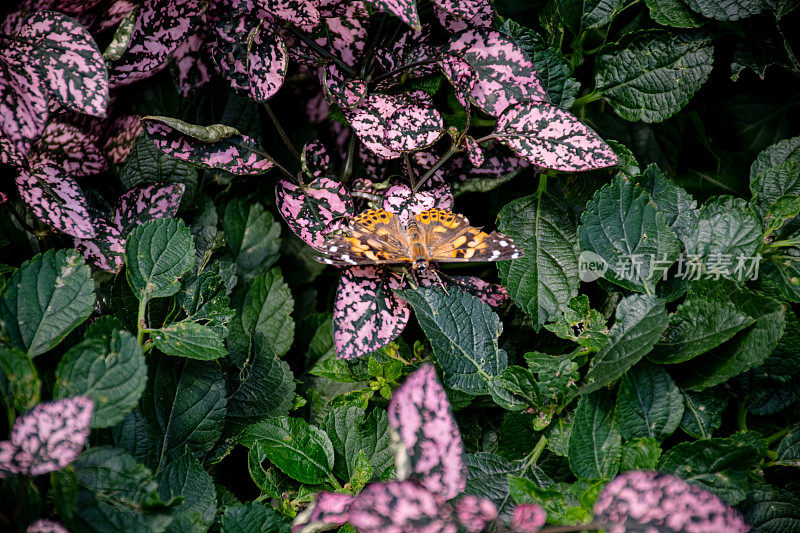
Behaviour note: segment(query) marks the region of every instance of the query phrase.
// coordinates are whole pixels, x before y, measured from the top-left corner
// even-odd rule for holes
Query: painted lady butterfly
[[[342,233],[329,236],[323,246],[323,252],[329,256],[320,259],[323,263],[337,265],[396,264],[410,263],[414,270],[425,270],[431,262],[483,262],[515,259],[524,255],[511,238],[496,232],[489,234],[469,225],[469,221],[461,215],[433,207],[416,215],[404,227],[397,215],[381,209],[369,209],[355,217]]]

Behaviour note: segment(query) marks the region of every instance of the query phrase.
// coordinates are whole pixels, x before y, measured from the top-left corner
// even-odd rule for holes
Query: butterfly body
[[[404,226],[398,216],[385,210],[371,209],[359,214],[341,233],[329,236],[322,248],[328,256],[320,260],[325,263],[338,265],[397,264],[410,263],[413,270],[424,270],[433,262],[478,262],[516,259],[523,254],[508,236],[495,232],[488,234],[470,225],[466,217],[447,211],[433,208],[413,216]]]

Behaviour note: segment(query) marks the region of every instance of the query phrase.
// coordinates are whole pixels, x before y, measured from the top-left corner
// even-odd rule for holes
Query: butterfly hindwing
[[[397,216],[384,210],[371,209],[361,213],[339,234],[329,235],[324,244],[324,251],[329,257],[320,259],[326,264],[343,265],[351,265],[401,263],[409,260],[405,232]]]
[[[503,234],[496,232],[488,234],[480,229],[469,225],[469,221],[463,216],[439,209],[431,209],[418,214],[415,218],[419,226],[423,228],[426,233],[426,239],[431,260],[437,262],[496,261],[514,259],[522,255],[511,238]]]

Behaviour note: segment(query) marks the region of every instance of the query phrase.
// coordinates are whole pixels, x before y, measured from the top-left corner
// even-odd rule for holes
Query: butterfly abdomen
[[[429,253],[423,235],[415,220],[410,220],[406,229],[406,236],[408,241],[408,245],[410,260],[414,269],[423,269],[427,268],[429,259]]]

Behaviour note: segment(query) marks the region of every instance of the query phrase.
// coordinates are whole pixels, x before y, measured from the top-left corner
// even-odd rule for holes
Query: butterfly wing
[[[510,237],[497,232],[487,233],[478,228],[471,226],[465,216],[434,208],[422,212],[415,216],[418,225],[425,231],[428,250],[431,260],[437,262],[466,262],[495,261],[515,259],[523,255]]]
[[[323,252],[329,256],[319,259],[324,263],[344,266],[349,265],[382,264],[402,263],[410,261],[405,231],[400,220],[396,215],[380,209],[371,209],[363,212],[353,219],[349,226],[343,228],[342,233],[329,236],[323,246]]]

